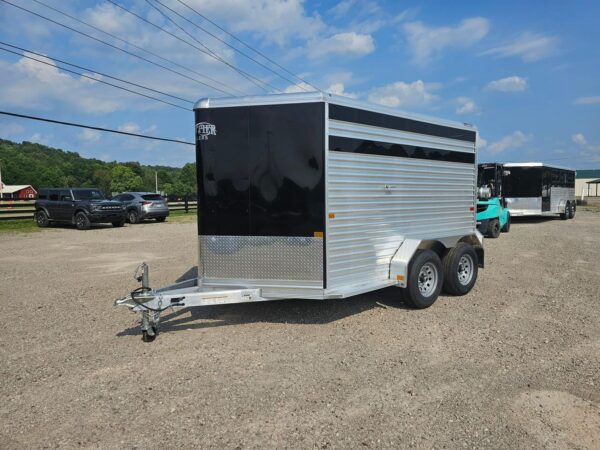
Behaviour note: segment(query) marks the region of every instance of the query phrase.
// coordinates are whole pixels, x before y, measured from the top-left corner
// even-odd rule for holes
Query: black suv
[[[39,191],[35,206],[35,219],[39,227],[46,227],[52,222],[73,223],[79,230],[89,229],[92,223],[110,223],[117,228],[125,225],[126,215],[125,205],[117,201],[106,200],[100,189],[90,188],[44,188]]]

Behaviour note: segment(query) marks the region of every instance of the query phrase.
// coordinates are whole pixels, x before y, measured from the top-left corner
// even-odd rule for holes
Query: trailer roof
[[[399,117],[406,118],[473,131],[477,131],[476,127],[469,124],[421,115],[354,99],[347,97],[318,91],[310,92],[289,93],[254,96],[227,97],[213,98],[205,98],[201,99],[195,104],[194,109],[202,109],[228,107],[243,106],[288,104],[322,102],[351,107]]]
[[[556,165],[548,164],[541,162],[519,162],[517,163],[504,163],[503,165],[506,167],[544,167],[553,168],[571,171],[575,172],[575,170],[570,168]]]

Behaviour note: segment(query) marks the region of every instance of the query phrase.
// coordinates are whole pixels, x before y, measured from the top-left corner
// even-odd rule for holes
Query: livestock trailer
[[[340,299],[390,286],[400,287],[399,295],[416,308],[430,307],[443,289],[458,296],[470,291],[484,262],[483,239],[475,228],[477,131],[470,125],[423,117],[320,92],[200,100],[195,107],[196,147],[198,190],[198,279],[159,289],[149,288],[147,265],[142,265],[142,286],[115,303],[141,313],[144,341],[155,337],[160,313],[163,309],[283,299]]]
[[[504,182],[504,186],[507,206],[510,212],[511,216],[558,215],[563,219],[572,219],[576,214],[575,179],[576,172],[573,170],[539,162],[532,162],[528,163],[505,163],[506,174]]]

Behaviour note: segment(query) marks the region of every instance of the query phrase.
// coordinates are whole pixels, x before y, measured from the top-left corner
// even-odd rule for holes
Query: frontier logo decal
[[[197,124],[196,123],[196,128],[198,140],[208,140],[209,135],[216,135],[216,126],[213,124],[206,122],[201,122]]]

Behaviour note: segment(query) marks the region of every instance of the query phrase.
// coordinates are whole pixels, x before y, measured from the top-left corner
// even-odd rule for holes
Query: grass
[[[189,214],[184,211],[171,211],[169,217],[167,218],[167,222],[184,223],[195,223],[197,220],[197,215],[196,210],[190,210]]]
[[[18,219],[14,220],[0,220],[0,234],[7,233],[32,232],[36,232],[41,230],[37,225],[33,219]]]

